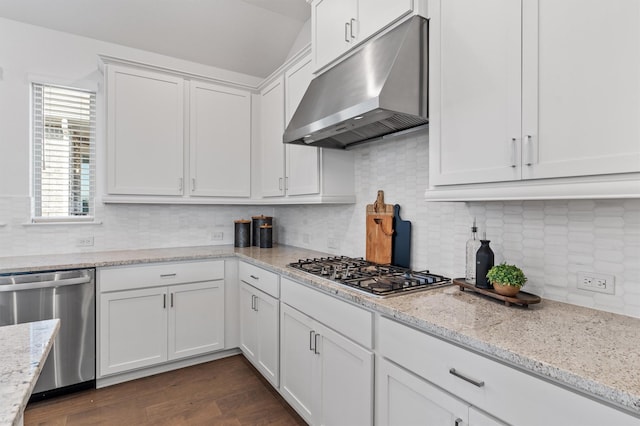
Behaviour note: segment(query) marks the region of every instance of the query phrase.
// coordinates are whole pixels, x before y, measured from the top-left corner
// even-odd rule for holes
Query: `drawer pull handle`
[[[470,378],[458,372],[457,372],[455,368],[450,368],[449,373],[459,378],[472,384],[477,387],[482,387],[485,385],[484,381],[478,381]]]
[[[160,277],[163,278],[171,278],[176,277],[177,274],[175,273],[171,273],[167,274],[161,274]]]
[[[315,333],[312,329],[309,333],[309,349],[310,351],[315,352],[315,348],[313,346]]]
[[[166,294],[164,294],[163,297],[163,309],[166,309]]]
[[[320,335],[316,333],[314,337],[314,354],[320,354],[319,350],[318,349],[318,337],[320,337]]]
[[[464,421],[460,418],[457,418],[454,422],[454,426],[461,426],[463,422]]]
[[[250,279],[251,278],[255,280],[259,280],[259,277],[252,275],[250,275]]]

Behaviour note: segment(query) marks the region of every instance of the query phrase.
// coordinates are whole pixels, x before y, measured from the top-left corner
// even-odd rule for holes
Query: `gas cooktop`
[[[378,297],[385,297],[451,285],[451,280],[444,276],[433,274],[428,271],[415,271],[397,266],[376,264],[360,258],[352,258],[344,256],[303,259],[288,265],[288,266],[356,289]]]

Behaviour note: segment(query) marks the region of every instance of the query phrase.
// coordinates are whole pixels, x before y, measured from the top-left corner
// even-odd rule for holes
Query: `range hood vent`
[[[428,122],[427,105],[427,22],[423,17],[415,16],[382,36],[367,43],[347,59],[312,80],[300,104],[283,135],[283,142],[327,148],[345,149],[350,145],[358,144],[397,132],[424,125]]]

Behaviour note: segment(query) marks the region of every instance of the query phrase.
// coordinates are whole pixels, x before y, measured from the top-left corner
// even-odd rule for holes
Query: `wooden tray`
[[[536,304],[541,302],[541,298],[539,296],[521,291],[514,296],[510,297],[501,295],[497,293],[492,289],[486,289],[475,287],[475,285],[467,282],[462,278],[457,278],[453,280],[454,285],[458,285],[461,291],[468,289],[473,291],[504,302],[506,306],[511,306],[512,304],[527,307],[531,304]]]

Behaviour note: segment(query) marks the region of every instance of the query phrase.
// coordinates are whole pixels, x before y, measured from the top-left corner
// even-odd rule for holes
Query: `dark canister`
[[[251,220],[241,219],[234,221],[235,230],[234,239],[234,247],[249,247],[251,244]]]
[[[490,240],[480,239],[481,245],[476,254],[476,287],[488,289],[493,287],[486,277],[488,272],[494,265],[494,254],[489,245]]]
[[[259,248],[272,248],[273,226],[268,224],[260,225],[259,231],[260,237]]]
[[[252,219],[252,245],[257,247],[261,247],[260,242],[260,227],[263,225],[273,225],[273,218],[269,216],[259,215],[261,216],[253,216]]]

